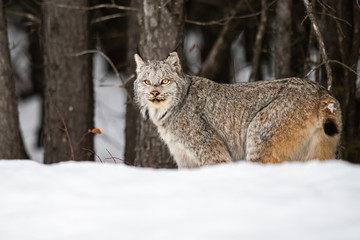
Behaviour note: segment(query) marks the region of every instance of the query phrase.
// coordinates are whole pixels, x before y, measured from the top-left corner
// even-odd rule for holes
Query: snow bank
[[[70,162],[47,166],[31,161],[0,161],[0,240],[35,240],[49,239],[53,240],[132,239],[180,239],[193,240],[204,239],[208,240],[231,239],[314,239],[318,240],[343,239],[360,239],[360,167],[341,161],[298,163],[288,163],[280,165],[261,165],[243,162],[193,170],[158,170],[129,167],[119,164],[82,163]]]

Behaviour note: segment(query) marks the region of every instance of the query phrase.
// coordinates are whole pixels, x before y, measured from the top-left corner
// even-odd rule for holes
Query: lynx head
[[[145,61],[137,54],[135,54],[136,68],[137,78],[134,83],[135,100],[140,108],[141,113],[145,119],[151,118],[154,121],[159,121],[165,119],[171,112],[174,109],[181,103],[185,96],[190,82],[186,78],[182,72],[179,58],[176,52],[171,52],[166,60],[151,60]]]

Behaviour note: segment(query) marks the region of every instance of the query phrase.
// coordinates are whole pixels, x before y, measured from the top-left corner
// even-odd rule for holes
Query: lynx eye
[[[151,81],[147,79],[143,81],[145,82],[144,83],[147,85],[151,85]]]
[[[165,85],[169,83],[169,79],[167,78],[166,78],[162,80],[161,83],[163,85]]]

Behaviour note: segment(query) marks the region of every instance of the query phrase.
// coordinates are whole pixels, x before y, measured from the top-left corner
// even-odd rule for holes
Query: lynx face
[[[135,54],[135,59],[137,66],[136,70],[137,78],[134,83],[135,100],[140,108],[141,112],[146,119],[150,118],[153,120],[161,120],[165,118],[169,111],[182,101],[185,89],[190,85],[181,76],[181,67],[179,63],[179,59],[176,53],[171,53],[169,57],[165,60],[145,61],[137,54]]]

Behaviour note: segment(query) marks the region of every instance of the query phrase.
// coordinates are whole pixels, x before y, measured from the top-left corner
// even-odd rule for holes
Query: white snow
[[[277,239],[356,240],[360,239],[360,166],[354,165],[341,161],[297,163],[288,163],[280,165],[262,165],[243,162],[191,170],[160,170],[129,167],[122,164],[107,164],[83,162],[68,162],[51,165],[43,165],[29,160],[0,161],[0,240],[39,240],[48,239],[55,240],[72,239],[81,240],[104,239],[108,240],[131,239],[211,240],[226,239]]]

